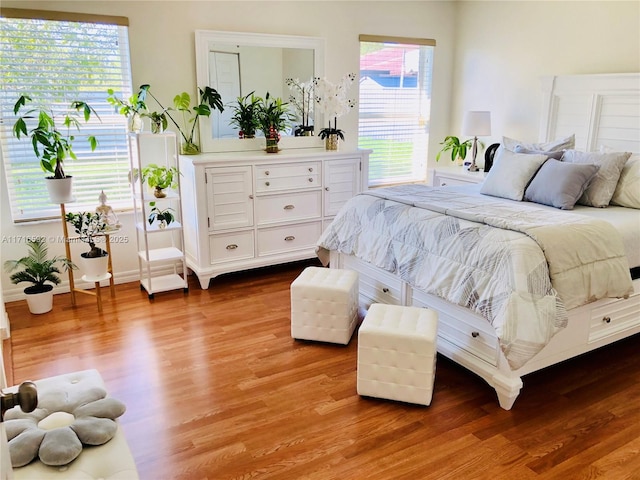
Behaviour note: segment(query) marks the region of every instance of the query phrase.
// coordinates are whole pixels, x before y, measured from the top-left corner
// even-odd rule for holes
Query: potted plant
[[[154,196],[157,198],[166,198],[165,188],[177,188],[179,182],[177,182],[179,173],[176,167],[166,167],[155,164],[149,164],[142,168],[142,174],[141,181],[144,185],[145,181],[150,188],[154,188]]]
[[[311,136],[314,130],[314,126],[310,124],[313,117],[314,93],[314,82],[312,77],[308,82],[302,82],[297,78],[286,78],[285,83],[294,93],[290,95],[289,100],[296,112],[296,120],[300,119],[300,125],[296,126],[294,133],[297,136]]]
[[[23,282],[28,282],[32,285],[24,289],[29,310],[33,314],[42,314],[51,311],[53,303],[53,286],[62,283],[58,276],[61,272],[57,265],[58,264],[66,271],[76,267],[68,258],[56,256],[48,259],[48,250],[44,237],[26,240],[29,251],[27,256],[19,259],[6,261],[4,266],[8,273],[22,267],[22,270],[13,273],[10,277],[11,283],[16,284]]]
[[[93,108],[83,101],[76,100],[71,102],[67,110],[59,116],[54,114],[53,109],[41,108],[30,108],[18,117],[13,126],[13,133],[16,138],[20,139],[22,135],[30,137],[35,155],[39,159],[42,170],[46,173],[51,173],[46,182],[51,202],[60,204],[70,202],[72,198],[72,177],[65,174],[64,169],[64,162],[67,158],[76,159],[72,144],[75,138],[72,134],[72,128],[80,130],[80,115],[84,120],[85,124],[89,121],[92,113],[99,119],[100,118]],[[18,115],[22,108],[27,108],[27,103],[32,101],[31,97],[22,94],[14,105],[14,114]],[[97,139],[92,135],[87,138],[93,152],[97,146]],[[37,126],[29,130],[27,126],[27,121],[37,118]],[[65,128],[61,131],[56,121],[60,121]]]
[[[229,106],[234,111],[229,124],[239,127],[239,138],[254,138],[256,131],[260,128],[260,124],[258,114],[258,110],[261,98],[255,96],[253,91],[252,92],[243,97],[237,97],[237,101]]]
[[[149,90],[150,85],[143,85],[139,88],[146,88],[150,96],[155,100],[166,115],[169,120],[173,123],[180,133],[182,138],[181,147],[181,153],[187,155],[199,154],[200,150],[195,140],[199,117],[204,116],[209,117],[212,109],[216,109],[223,113],[224,108],[220,94],[214,89],[208,86],[203,89],[198,87],[199,97],[199,103],[195,106],[191,108],[191,97],[186,91],[174,97],[173,102],[174,108],[165,108]],[[182,113],[182,126],[169,113],[172,109]]]
[[[154,222],[158,221],[158,228],[163,229],[169,225],[175,220],[175,216],[173,213],[173,209],[171,208],[162,209],[156,206],[156,202],[151,202],[148,204],[152,207],[148,216],[149,225],[153,225]]]
[[[139,133],[143,128],[142,116],[147,107],[145,102],[149,85],[142,85],[137,93],[132,95],[127,102],[117,97],[113,89],[107,89],[108,94],[107,101],[114,106],[117,112],[127,117],[129,122],[129,131],[132,132]]]
[[[343,131],[337,128],[337,118],[346,114],[349,110],[355,106],[355,101],[348,99],[346,95],[349,88],[356,78],[355,74],[347,74],[342,79],[340,83],[334,84],[323,78],[318,78],[314,79],[315,94],[315,101],[319,106],[321,111],[328,120],[328,127],[322,128],[319,132],[319,137],[325,141],[325,148],[328,150],[338,150],[338,139],[344,140],[344,135]],[[333,118],[333,126],[330,119]]]
[[[106,276],[108,269],[108,253],[104,250],[96,246],[96,237],[101,235],[107,230],[108,225],[103,215],[92,212],[81,212],[79,213],[67,213],[65,217],[66,222],[72,225],[80,240],[88,244],[91,250],[81,253],[83,267],[82,269],[88,279],[103,278]]]
[[[473,146],[473,138],[463,141],[461,141],[457,136],[448,136],[440,143],[443,147],[436,155],[436,161],[438,161],[443,153],[449,151],[451,152],[451,161],[457,161],[457,165],[462,165],[468,151]],[[484,146],[483,142],[477,141],[483,148]]]
[[[280,137],[280,132],[286,129],[295,118],[288,110],[288,104],[278,97],[274,98],[267,92],[265,98],[260,98],[258,104],[258,116],[260,128],[264,135],[266,140],[266,149],[267,153],[278,153],[278,144]]]
[[[168,121],[167,116],[164,110],[161,112],[156,112],[146,113],[141,115],[150,119],[151,127],[151,131],[155,134],[164,132],[168,125]]]

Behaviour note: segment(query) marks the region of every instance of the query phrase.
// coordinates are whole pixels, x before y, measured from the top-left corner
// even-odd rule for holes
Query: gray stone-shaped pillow
[[[575,204],[596,174],[600,167],[590,164],[575,164],[563,162],[553,159],[549,159],[541,167],[525,191],[524,199],[528,201],[551,206],[567,210],[573,209]]]
[[[497,153],[492,167],[481,186],[480,193],[487,195],[515,200],[522,201],[526,187],[543,163],[547,160],[547,156],[543,154],[536,155],[515,153],[508,150],[502,150]]]
[[[631,152],[613,152],[609,153],[587,152],[583,152],[575,150],[566,150],[562,158],[563,162],[586,164],[594,164],[600,167],[596,175],[577,203],[589,206],[598,207],[607,207],[611,200],[616,189],[617,184],[623,168],[631,155]]]
[[[16,406],[5,413],[5,423],[12,465],[17,468],[26,465],[38,456],[45,465],[58,466],[68,464],[80,455],[83,445],[101,445],[112,439],[118,429],[115,419],[123,414],[126,408],[122,402],[110,397],[106,397],[106,391],[97,387],[78,392],[71,392],[63,390],[51,390],[39,396],[38,407],[33,412],[25,413]]]

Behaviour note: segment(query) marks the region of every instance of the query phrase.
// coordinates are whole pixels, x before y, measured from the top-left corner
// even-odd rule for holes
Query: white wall
[[[130,23],[129,32],[134,85],[150,83],[156,96],[168,99],[185,90],[195,95],[196,86],[194,29],[205,29],[313,36],[325,37],[325,75],[329,80],[337,81],[345,74],[359,70],[359,50],[358,37],[360,33],[437,39],[438,51],[435,63],[434,94],[438,95],[431,108],[436,119],[431,130],[438,138],[446,134],[451,90],[455,4],[451,2],[378,1],[368,2],[284,1],[228,2],[206,1],[11,1],[3,0],[2,7],[26,8],[126,16]],[[5,185],[4,173],[0,173],[0,234],[6,238],[42,235],[54,237],[63,234],[60,221],[23,225],[12,225]],[[130,215],[119,215],[124,227],[121,233],[129,242],[112,245],[113,258],[116,282],[135,280],[137,273],[137,262],[133,224]],[[340,127],[346,132],[346,148],[355,147],[357,140],[357,114],[352,112],[340,120]],[[25,255],[24,244],[2,243],[1,262]],[[13,286],[3,271],[2,281],[6,302],[22,298],[23,285]],[[61,242],[50,245],[51,255],[64,255],[64,247]],[[68,290],[67,281],[58,291]],[[353,96],[357,99],[357,91],[353,88]]]
[[[624,73],[640,71],[640,1],[551,1],[507,2],[468,1],[460,3],[456,16],[458,28],[455,40],[455,59],[453,93],[451,108],[450,134],[460,135],[463,115],[466,110],[490,110],[492,114],[492,137],[485,140],[499,142],[503,135],[519,139],[534,141],[538,140],[541,106],[540,77],[545,75],[603,73]]]

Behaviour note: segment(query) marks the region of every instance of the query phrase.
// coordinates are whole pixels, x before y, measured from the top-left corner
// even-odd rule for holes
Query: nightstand
[[[446,167],[434,169],[431,172],[431,186],[449,186],[471,184],[475,184],[483,182],[485,175],[485,171],[469,172],[465,166],[461,167]]]

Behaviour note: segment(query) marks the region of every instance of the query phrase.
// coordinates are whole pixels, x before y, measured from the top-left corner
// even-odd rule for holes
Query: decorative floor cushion
[[[115,420],[125,412],[124,403],[108,396],[99,373],[94,369],[35,381],[38,392],[38,407],[32,412],[26,413],[15,407],[5,413],[5,424],[15,478],[59,478],[58,474],[68,476],[75,470],[86,478],[137,478],[137,472],[130,452]],[[85,445],[88,449],[86,455],[80,455]],[[118,459],[114,462],[113,452],[117,452]]]

